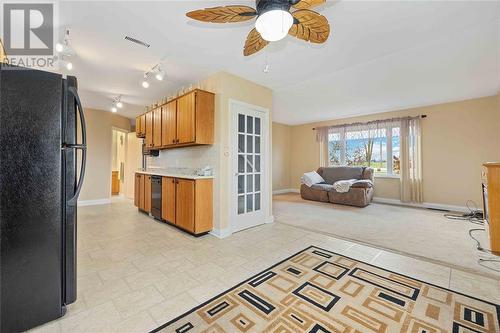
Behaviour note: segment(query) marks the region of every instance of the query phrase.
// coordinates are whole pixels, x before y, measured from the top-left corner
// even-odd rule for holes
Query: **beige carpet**
[[[443,213],[430,210],[380,204],[374,204],[361,208],[302,200],[299,194],[291,193],[280,195],[275,195],[273,202],[273,212],[275,221],[281,223],[342,238],[401,253],[415,257],[453,266],[478,273],[498,277],[500,273],[486,269],[477,263],[477,258],[486,256],[480,254],[475,248],[475,242],[469,238],[468,231],[472,228],[481,227],[467,222],[449,220],[443,217]],[[485,232],[474,233],[481,241],[484,246],[488,244]],[[500,264],[489,264],[500,270]]]
[[[438,287],[315,247],[310,247],[304,250],[208,301],[159,328],[155,332],[199,333],[204,332],[220,333],[247,332],[309,332],[313,333],[410,332],[418,333],[473,332],[500,332],[500,306],[469,296]]]

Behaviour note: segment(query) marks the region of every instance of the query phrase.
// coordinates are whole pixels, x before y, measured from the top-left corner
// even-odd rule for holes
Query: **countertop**
[[[199,176],[193,173],[180,173],[175,171],[160,169],[140,169],[136,170],[136,174],[137,173],[160,176],[176,178],[189,179],[195,180],[198,179],[213,179],[214,177],[213,175],[209,176]]]

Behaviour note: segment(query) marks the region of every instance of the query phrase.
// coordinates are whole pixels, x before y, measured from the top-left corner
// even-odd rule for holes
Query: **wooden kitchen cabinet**
[[[135,173],[134,193],[134,205],[139,208],[140,208],[140,204],[141,196],[140,192],[141,186],[141,176],[143,175]]]
[[[166,104],[162,109],[162,146],[171,146],[176,144],[177,142],[177,99]]]
[[[177,142],[179,145],[196,144],[213,144],[214,140],[214,122],[215,100],[215,94],[197,89],[178,98],[177,103]]]
[[[146,147],[149,148],[153,148],[154,144],[153,143],[153,112],[151,111],[145,114],[145,139]]]
[[[162,111],[163,107],[158,107],[152,111],[153,113],[153,147],[156,148],[160,148],[162,145]]]
[[[148,213],[152,212],[151,211],[151,175],[144,175],[144,211],[146,211]]]
[[[196,128],[196,119],[195,115],[196,101],[195,102],[196,93],[191,93],[180,97],[177,102],[178,102],[177,117],[177,143],[180,144],[192,143],[195,142],[196,138],[195,132]]]
[[[137,117],[136,118],[136,137],[143,138],[145,137],[145,127],[146,115],[144,114]]]
[[[141,128],[145,133],[146,143],[146,147],[150,149],[163,149],[180,147],[198,145],[206,145],[214,143],[214,128],[215,94],[197,89],[196,89],[149,112],[144,115],[145,119]]]
[[[175,224],[179,227],[183,229],[194,233],[195,229],[195,211],[194,207],[195,203],[195,180],[177,179],[176,182],[176,217]]]
[[[205,233],[212,230],[213,226],[213,183],[212,179],[199,179],[193,180],[167,177],[163,177],[162,182],[162,218],[172,224],[190,233],[197,235]]]
[[[162,179],[162,219],[167,221],[175,225],[176,207],[176,178],[164,177]]]
[[[145,175],[137,173],[135,175],[134,200],[134,205],[140,209],[141,210],[145,210]]]

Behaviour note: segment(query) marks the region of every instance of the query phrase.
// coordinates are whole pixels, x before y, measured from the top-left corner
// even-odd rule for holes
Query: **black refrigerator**
[[[85,173],[86,151],[86,129],[82,105],[78,96],[76,78],[43,71],[10,66],[0,64],[0,304],[0,333],[23,331],[53,320],[64,315],[66,305],[76,301],[76,251],[77,201]]]

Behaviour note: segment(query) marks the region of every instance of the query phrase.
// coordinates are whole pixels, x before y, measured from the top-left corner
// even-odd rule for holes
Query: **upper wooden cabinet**
[[[153,146],[154,148],[158,148],[162,147],[162,108],[164,107],[158,107],[152,111],[153,113]]]
[[[176,144],[177,134],[177,100],[175,100],[170,102],[163,106],[162,111],[162,145],[166,147],[167,146],[171,146]]]
[[[177,143],[179,144],[194,143],[196,139],[196,93],[190,93],[179,98],[177,102],[178,106],[177,111]]]
[[[140,138],[144,138],[146,134],[145,131],[145,125],[146,115],[144,114],[137,117],[136,118],[136,136]]]
[[[153,112],[151,111],[145,114],[145,136],[146,146],[147,148],[151,148],[154,146],[153,141]]]
[[[215,94],[197,89],[154,109],[145,114],[144,128],[147,148],[160,149],[174,148],[181,146],[206,145],[214,143],[214,128]]]

